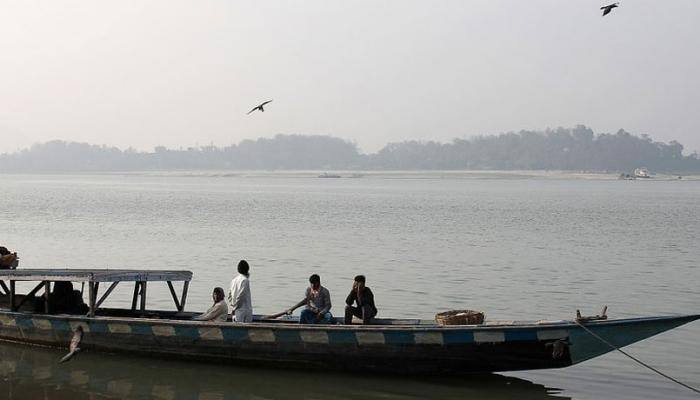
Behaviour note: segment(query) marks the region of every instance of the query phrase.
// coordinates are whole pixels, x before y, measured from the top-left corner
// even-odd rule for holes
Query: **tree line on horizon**
[[[637,136],[621,130],[613,134],[606,133],[596,134],[586,126],[473,137],[469,139],[455,139],[449,143],[430,141],[408,141],[389,143],[376,153],[362,154],[355,143],[329,136],[317,135],[278,135],[273,138],[261,138],[221,147],[211,145],[184,149],[170,149],[160,146],[149,152],[57,140],[35,145],[22,151],[0,155],[0,172],[95,172],[118,171],[220,169],[240,170],[546,170],[599,171],[627,173],[639,167],[646,167],[652,171],[681,173],[700,172],[700,158],[696,152],[683,156],[683,145],[675,141],[667,143],[653,141],[648,135]]]

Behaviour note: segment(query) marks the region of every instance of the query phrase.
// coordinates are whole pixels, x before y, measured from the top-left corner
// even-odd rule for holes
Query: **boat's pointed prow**
[[[692,315],[687,315],[688,321],[684,323],[686,323],[695,321],[700,319],[700,314],[694,314]]]
[[[700,314],[642,318],[589,322],[584,325],[586,329],[579,327],[570,332],[571,345],[570,350],[573,365],[574,364],[596,357],[614,350],[610,345],[620,348],[680,326],[700,319]]]

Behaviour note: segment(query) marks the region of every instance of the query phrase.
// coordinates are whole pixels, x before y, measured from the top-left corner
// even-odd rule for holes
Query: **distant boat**
[[[335,174],[330,174],[326,172],[325,172],[317,177],[321,178],[341,178],[341,175]]]
[[[647,168],[642,167],[634,170],[634,176],[637,178],[650,178],[650,176],[649,172]]]

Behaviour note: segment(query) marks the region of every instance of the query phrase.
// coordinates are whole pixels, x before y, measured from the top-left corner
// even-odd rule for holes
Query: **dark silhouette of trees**
[[[19,171],[96,171],[173,170],[216,169],[249,170],[323,170],[346,169],[403,170],[462,170],[466,169],[499,170],[560,170],[630,172],[635,168],[643,166],[658,172],[700,172],[700,161],[696,152],[684,157],[682,145],[676,141],[665,143],[653,141],[648,135],[635,136],[621,129],[614,134],[604,133],[596,135],[591,129],[584,126],[578,126],[569,129],[563,128],[475,137],[471,139],[454,139],[450,144],[431,141],[408,141],[388,144],[375,154],[365,155],[360,153],[356,144],[334,137],[315,135],[278,135],[273,138],[247,140],[226,147],[206,146],[175,150],[159,146],[152,152],[138,152],[132,149],[123,150],[113,147],[91,145],[83,143],[56,141],[38,144],[16,153],[0,155],[0,172]]]
[[[700,172],[700,162],[696,153],[683,157],[683,146],[675,140],[669,143],[655,142],[647,135],[635,136],[623,130],[613,134],[595,134],[591,129],[584,126],[577,126],[571,129],[561,128],[542,132],[526,131],[489,136],[479,136],[470,140],[456,139],[450,144],[442,144],[430,141],[426,142],[409,141],[389,144],[375,154],[369,156],[369,167],[378,169],[446,169],[539,170],[559,170],[628,172],[643,166],[657,172]]]

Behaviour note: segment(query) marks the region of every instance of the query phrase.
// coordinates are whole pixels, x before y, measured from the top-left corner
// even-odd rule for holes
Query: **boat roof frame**
[[[0,280],[15,281],[58,281],[81,282],[114,282],[129,281],[134,282],[157,281],[191,281],[193,275],[191,271],[183,270],[153,270],[119,269],[28,269],[0,270]]]
[[[88,284],[89,308],[88,316],[93,317],[101,305],[120,282],[135,282],[131,307],[132,312],[139,309],[142,313],[146,311],[146,291],[148,282],[166,282],[178,313],[184,311],[189,284],[193,275],[191,271],[183,270],[147,270],[125,269],[55,269],[44,269],[0,270],[0,294],[10,295],[10,311],[16,311],[30,298],[43,288],[44,292],[43,297],[45,301],[45,312],[49,313],[49,294],[52,282],[82,282]],[[39,283],[27,296],[18,303],[16,301],[16,285],[17,281],[38,281]],[[100,298],[97,297],[100,282],[112,283]],[[179,299],[172,282],[183,282],[182,292]],[[9,280],[9,287],[3,282]]]

